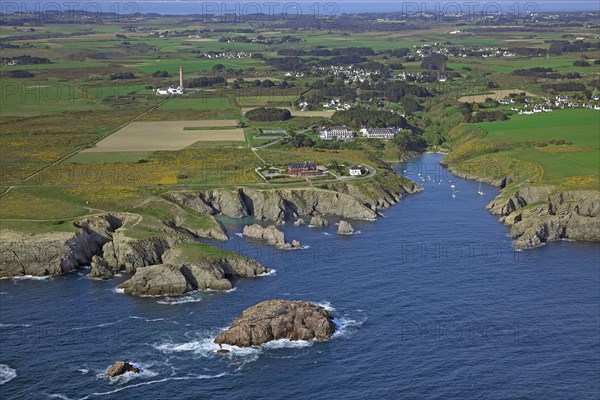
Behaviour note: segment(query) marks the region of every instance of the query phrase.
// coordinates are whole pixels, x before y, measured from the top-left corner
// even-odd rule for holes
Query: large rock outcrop
[[[141,371],[130,363],[123,361],[118,361],[111,365],[108,369],[106,373],[108,377],[114,377],[125,374],[127,372],[138,373]]]
[[[119,288],[123,289],[125,293],[134,295],[143,296],[177,295],[181,295],[192,290],[193,288],[185,277],[182,266],[176,266],[168,264],[160,264],[158,265],[153,265],[137,269],[134,275],[128,280],[122,283]]]
[[[10,277],[28,275],[36,276],[59,275],[72,271],[82,266],[90,264],[94,255],[102,254],[102,246],[109,242],[113,233],[121,224],[121,220],[113,215],[105,215],[86,218],[75,222],[68,226],[64,232],[37,233],[31,234],[7,230],[0,231],[0,277]]]
[[[228,277],[254,277],[270,272],[267,268],[254,259],[208,245],[197,243],[193,244],[180,245],[166,251],[162,257],[164,263],[137,268],[133,276],[119,286],[126,293],[134,295],[181,295],[193,290],[228,290],[233,287]]]
[[[98,279],[108,279],[113,278],[114,274],[113,270],[109,267],[108,262],[103,258],[99,256],[93,255],[91,263],[91,271],[88,277]]]
[[[318,228],[323,228],[328,226],[329,222],[324,218],[320,215],[313,215],[310,220],[309,227]]]
[[[289,243],[286,240],[283,232],[278,229],[274,224],[266,227],[256,224],[245,226],[243,230],[243,236],[252,239],[266,241],[270,245],[287,250],[300,248],[303,246],[299,242],[295,240]]]
[[[554,186],[528,186],[515,191],[510,195],[502,193],[489,204],[488,208],[491,212],[501,215],[501,221],[510,227],[510,236],[515,239],[514,247],[518,249],[526,249],[540,246],[550,241],[565,239],[583,241],[600,241],[600,192],[592,191],[558,191]]]
[[[351,224],[346,221],[342,220],[339,223],[337,232],[341,235],[352,235],[356,232],[355,231]]]
[[[305,301],[269,300],[258,304],[245,310],[232,324],[227,330],[219,334],[213,341],[220,346],[224,344],[242,347],[258,346],[273,340],[286,339],[295,341],[326,340],[332,337],[336,329],[331,312],[323,307]]]

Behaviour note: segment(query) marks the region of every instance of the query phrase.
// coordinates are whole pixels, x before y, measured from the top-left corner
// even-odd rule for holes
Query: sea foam
[[[11,368],[7,365],[3,364],[0,364],[0,385],[3,385],[10,381],[16,377],[17,377],[17,374],[15,369]]]

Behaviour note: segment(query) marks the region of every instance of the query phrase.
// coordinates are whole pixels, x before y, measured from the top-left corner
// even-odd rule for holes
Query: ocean
[[[232,238],[222,246],[254,257],[275,270],[270,276],[237,280],[231,292],[194,293],[180,298],[135,298],[115,289],[126,276],[107,281],[87,280],[88,268],[62,276],[42,279],[5,279],[0,281],[0,399],[108,399],[120,397],[135,399],[323,399],[441,399],[483,398],[488,399],[597,399],[600,393],[600,250],[597,244],[562,241],[522,253],[513,250],[507,228],[484,208],[499,190],[483,184],[484,196],[477,195],[478,184],[455,177],[439,166],[440,154],[425,154],[409,163],[397,166],[399,172],[423,184],[426,191],[407,197],[376,222],[352,221],[358,233],[348,237],[337,236],[335,223],[324,229],[285,225],[287,239],[299,239],[307,248],[286,253],[239,237],[243,225],[232,220],[225,221]],[[246,308],[266,299],[304,299],[332,308],[339,330],[330,341],[314,343],[279,341],[254,349],[235,349],[228,355],[217,355],[212,339]],[[142,374],[109,379],[104,374],[108,366],[123,358],[142,368]],[[456,198],[452,194],[451,184],[456,186]]]

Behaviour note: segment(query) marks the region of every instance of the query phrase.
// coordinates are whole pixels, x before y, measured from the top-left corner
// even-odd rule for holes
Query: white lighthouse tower
[[[179,86],[182,92],[184,91],[183,80],[183,69],[182,65],[180,65],[179,76]]]

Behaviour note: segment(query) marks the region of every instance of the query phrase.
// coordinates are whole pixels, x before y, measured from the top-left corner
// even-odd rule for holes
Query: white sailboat
[[[486,194],[481,190],[481,182],[479,182],[478,194],[478,195],[482,196]]]

